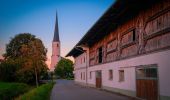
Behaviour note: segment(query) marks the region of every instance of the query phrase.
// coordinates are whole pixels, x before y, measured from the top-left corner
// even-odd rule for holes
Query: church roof
[[[59,36],[59,30],[58,25],[58,21],[57,12],[56,14],[56,20],[54,33],[53,42],[60,41]]]

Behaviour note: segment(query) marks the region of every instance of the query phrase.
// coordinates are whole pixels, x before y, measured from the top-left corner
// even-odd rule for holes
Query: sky
[[[53,39],[55,23],[56,13],[57,11],[59,28],[59,33],[61,45],[61,56],[65,56],[74,46],[86,33],[103,14],[114,2],[114,0],[0,0],[0,58],[2,58],[2,54],[5,53],[5,47],[9,42],[9,40],[17,34],[22,33],[30,33],[41,39],[48,50],[47,55],[48,59],[47,62],[48,66],[50,64],[52,47],[52,39]]]

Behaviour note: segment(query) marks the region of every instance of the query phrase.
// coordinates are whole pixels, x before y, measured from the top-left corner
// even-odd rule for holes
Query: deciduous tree
[[[22,33],[24,34],[19,34],[12,38],[8,45],[6,47],[6,54],[5,52],[4,57],[6,60],[11,59],[15,61],[19,61],[20,68],[16,71],[16,75],[19,81],[30,82],[34,79],[36,80],[36,84],[38,87],[38,80],[41,75],[42,69],[47,71],[48,68],[47,67],[45,63],[46,59],[46,55],[47,51],[43,44],[41,40],[35,37],[35,36],[28,33]]]
[[[73,76],[73,62],[71,60],[67,59],[63,59],[65,58],[61,59],[58,63],[55,68],[55,74],[60,77],[63,78],[72,78]]]

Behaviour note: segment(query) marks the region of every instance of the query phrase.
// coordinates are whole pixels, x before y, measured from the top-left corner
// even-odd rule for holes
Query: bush
[[[73,78],[74,77],[73,74],[73,62],[71,60],[63,58],[63,59],[60,60],[56,66],[54,71],[56,75],[60,78]]]
[[[16,76],[15,73],[19,66],[16,61],[12,60],[13,59],[9,59],[4,61],[0,64],[0,81],[7,82],[12,82],[16,80]]]
[[[11,100],[20,95],[26,92],[30,89],[30,86],[26,85],[28,84],[20,83],[10,83],[0,82],[0,100]]]
[[[68,80],[74,80],[74,78],[65,78]]]
[[[54,83],[49,83],[42,85],[37,88],[36,88],[32,90],[27,93],[26,92],[23,96],[22,94],[19,98],[16,99],[19,100],[49,100],[50,95],[51,91],[51,90],[53,87]]]

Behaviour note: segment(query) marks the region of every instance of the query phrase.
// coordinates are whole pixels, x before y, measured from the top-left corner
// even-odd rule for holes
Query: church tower
[[[58,25],[58,21],[57,12],[56,14],[56,20],[54,32],[54,35],[52,43],[52,50],[51,63],[50,71],[54,71],[56,65],[59,61],[61,57],[60,54],[60,45],[59,32]]]

